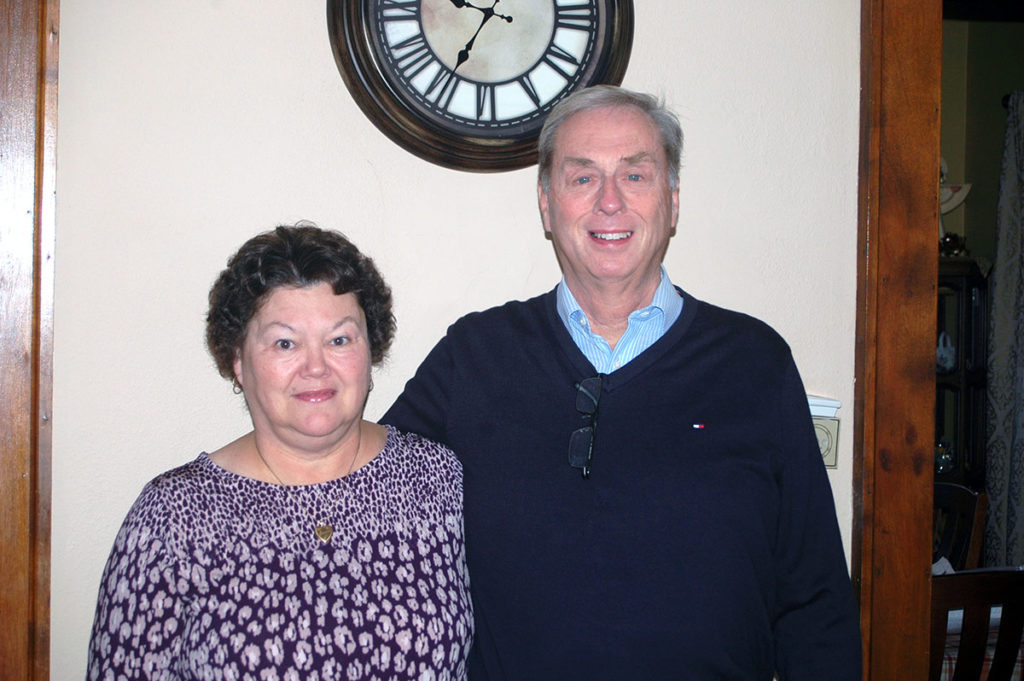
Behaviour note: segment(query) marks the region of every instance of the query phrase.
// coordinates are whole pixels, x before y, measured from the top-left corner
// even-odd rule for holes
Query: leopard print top
[[[389,428],[386,445],[377,457],[345,479],[287,489],[234,474],[215,465],[205,452],[191,462],[157,477],[145,487],[119,530],[102,578],[89,652],[89,680],[146,679],[302,680],[417,679],[437,681],[463,679],[473,625],[464,550],[461,465],[449,450],[433,442]],[[327,544],[315,538],[309,512],[321,514],[336,530]]]

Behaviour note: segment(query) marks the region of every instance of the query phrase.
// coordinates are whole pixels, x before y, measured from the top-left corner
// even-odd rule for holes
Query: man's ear
[[[672,190],[671,207],[672,212],[671,217],[671,231],[672,235],[676,234],[679,212],[679,191],[678,187]]]
[[[539,209],[543,227],[546,233],[550,233],[550,229],[548,215],[548,199],[547,194],[544,190],[542,185],[539,181],[537,185],[538,203]]]

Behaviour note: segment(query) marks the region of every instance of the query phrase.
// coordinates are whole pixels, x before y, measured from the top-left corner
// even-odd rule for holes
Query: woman
[[[473,629],[463,542],[461,466],[450,451],[432,442],[363,420],[363,411],[372,382],[371,367],[382,360],[394,334],[390,292],[370,260],[341,235],[309,226],[279,227],[248,241],[232,258],[210,291],[206,341],[220,372],[245,397],[254,430],[222,448],[157,477],[143,489],[118,534],[102,580],[90,647],[88,672],[90,679],[462,679]]]

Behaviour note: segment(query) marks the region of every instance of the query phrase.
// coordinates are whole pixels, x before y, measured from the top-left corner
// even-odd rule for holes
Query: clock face
[[[328,22],[336,60],[346,84],[365,114],[389,137],[413,153],[438,164],[468,170],[502,170],[527,166],[536,161],[536,139],[547,113],[568,93],[595,83],[621,83],[632,43],[632,4],[627,0],[328,0]]]

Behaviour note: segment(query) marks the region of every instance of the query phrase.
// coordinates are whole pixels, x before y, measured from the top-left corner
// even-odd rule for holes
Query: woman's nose
[[[316,346],[307,348],[305,355],[305,374],[312,376],[323,376],[328,370],[323,349]]]

